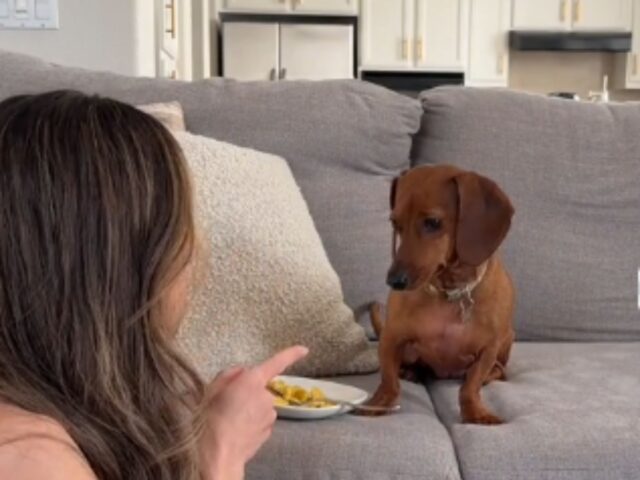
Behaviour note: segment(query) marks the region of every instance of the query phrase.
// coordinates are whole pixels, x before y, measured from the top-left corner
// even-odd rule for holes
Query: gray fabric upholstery
[[[247,468],[247,480],[444,480],[460,479],[453,447],[449,435],[434,413],[433,406],[424,387],[419,385],[403,382],[402,410],[394,415],[377,418],[360,417],[349,415],[313,422],[278,420],[272,437]],[[379,375],[339,377],[335,381],[354,385],[372,393],[378,385]]]
[[[496,180],[512,198],[516,212],[513,226],[503,250],[507,266],[517,285],[516,325],[519,339],[583,340],[598,341],[621,340],[640,340],[640,313],[638,309],[637,272],[640,265],[640,103],[601,105],[568,101],[509,91],[454,88],[449,87],[425,92],[421,98],[425,111],[421,133],[416,140],[412,154],[416,164],[448,163],[477,171]]]
[[[640,343],[535,343],[521,342],[515,344],[513,356],[507,370],[508,382],[495,382],[483,388],[483,396],[488,406],[508,423],[495,427],[476,426],[460,424],[458,401],[459,381],[435,381],[428,386],[438,414],[450,430],[456,449],[463,477],[467,480],[637,480],[640,476]]]
[[[355,81],[244,83],[214,79],[192,83],[155,79],[128,78],[116,75],[54,66],[32,58],[0,51],[0,99],[16,94],[66,88],[102,94],[135,104],[178,100],[184,108],[187,127],[191,132],[282,156],[287,160],[305,197],[329,257],[341,280],[347,303],[353,308],[386,296],[384,280],[390,254],[390,231],[388,223],[388,191],[391,178],[408,167],[412,135],[419,127],[421,109],[418,102],[379,87]]]

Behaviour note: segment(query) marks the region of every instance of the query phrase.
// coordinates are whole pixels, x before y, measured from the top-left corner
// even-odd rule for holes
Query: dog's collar
[[[460,287],[449,289],[442,288],[430,283],[425,286],[425,290],[432,295],[444,294],[447,301],[453,303],[458,302],[461,309],[463,320],[467,320],[471,309],[474,304],[472,293],[476,287],[480,284],[486,273],[487,269],[487,263],[485,263],[479,267],[479,272],[474,280]]]

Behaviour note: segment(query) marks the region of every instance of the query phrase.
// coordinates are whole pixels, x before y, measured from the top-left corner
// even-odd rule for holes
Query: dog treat
[[[296,385],[290,385],[281,380],[273,380],[268,383],[268,388],[274,395],[274,404],[277,406],[292,406],[316,408],[324,408],[336,405],[327,399],[323,391],[315,386],[308,390]]]

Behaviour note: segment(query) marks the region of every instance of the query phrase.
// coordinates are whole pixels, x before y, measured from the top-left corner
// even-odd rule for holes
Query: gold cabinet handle
[[[506,65],[507,55],[503,52],[498,55],[497,62],[497,72],[499,75],[503,75],[505,73],[506,69]]]
[[[565,22],[567,18],[567,8],[569,4],[567,0],[560,0],[559,17],[561,22]]]
[[[403,60],[407,60],[409,56],[409,43],[408,41],[405,37],[401,42],[401,55]]]
[[[165,8],[170,11],[170,27],[165,30],[165,33],[171,34],[171,38],[174,39],[176,38],[176,7],[175,0],[171,0],[170,4],[165,4]]]
[[[418,37],[420,38],[415,39],[415,45],[416,57],[418,61],[422,61],[423,59],[424,54],[423,49],[423,42],[422,37]]]
[[[577,23],[580,22],[581,18],[581,0],[574,0],[573,5],[573,23]]]

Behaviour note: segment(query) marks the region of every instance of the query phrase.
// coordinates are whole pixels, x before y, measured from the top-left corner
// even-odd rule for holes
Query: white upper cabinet
[[[294,80],[298,79],[317,80],[354,78],[354,32],[351,26],[343,25],[281,24],[280,29],[280,79]]]
[[[224,0],[223,7],[227,10],[262,12],[285,12],[288,8],[288,0]]]
[[[631,10],[632,0],[513,0],[513,28],[521,30],[568,30],[587,31],[610,30],[622,30],[629,31],[631,27]]]
[[[463,0],[415,0],[415,25],[414,48],[415,65],[420,68],[439,70],[455,71],[463,69],[462,29],[463,15]]]
[[[513,28],[520,30],[560,30],[569,29],[571,24],[571,4],[572,0],[513,0]]]
[[[224,0],[223,6],[223,10],[234,11],[264,13],[289,13],[312,14],[356,14],[358,10],[358,0]]]
[[[449,71],[461,71],[464,67],[464,24],[466,0],[363,0],[360,8],[362,68],[371,70],[386,69]]]
[[[363,0],[361,7],[361,49],[362,63],[364,67],[375,69],[409,69],[413,64],[413,21],[414,0]]]
[[[292,8],[297,12],[303,13],[342,14],[356,14],[358,10],[358,0],[290,0]]]
[[[629,31],[631,28],[631,20],[632,0],[573,0],[572,7],[572,28],[575,30],[620,30]]]
[[[510,28],[511,14],[511,0],[483,0],[482,4],[476,0],[471,2],[469,15],[468,62],[465,77],[465,84],[469,86],[496,87],[506,87],[508,83],[509,59],[508,32]]]

